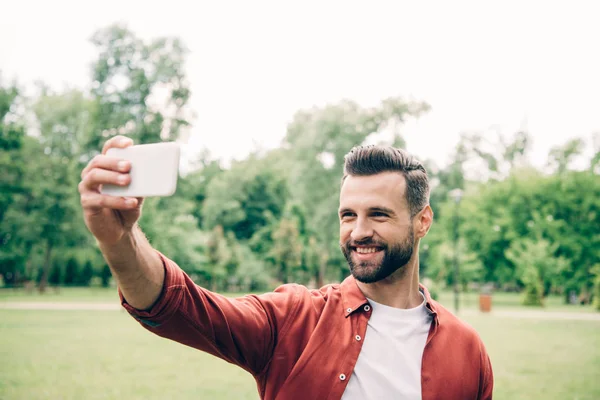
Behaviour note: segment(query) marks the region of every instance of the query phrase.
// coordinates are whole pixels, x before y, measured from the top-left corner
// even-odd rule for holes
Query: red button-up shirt
[[[296,284],[283,285],[270,294],[250,295],[233,299],[211,292],[198,286],[172,261],[161,254],[166,273],[163,292],[153,307],[147,311],[139,311],[128,305],[121,295],[122,304],[145,328],[161,336],[209,353],[241,367],[251,373],[256,380],[260,397],[264,399],[340,399],[352,374],[364,341],[368,321],[372,312],[367,300],[351,276],[339,284],[328,285],[318,290],[311,290]],[[420,287],[426,298],[427,308],[433,317],[422,360],[421,384],[423,400],[460,399],[492,399],[493,378],[491,364],[483,344],[476,332],[431,298],[426,288]]]

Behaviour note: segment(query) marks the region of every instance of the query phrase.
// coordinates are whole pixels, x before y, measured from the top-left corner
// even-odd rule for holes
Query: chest
[[[401,315],[388,317],[380,314],[376,310],[368,322],[363,346],[349,381],[341,399],[346,400],[360,399],[364,400],[390,398],[412,399],[417,400],[421,399],[421,369],[423,353],[430,329],[431,319],[427,314],[409,316],[405,318]]]
[[[322,399],[337,400],[342,399],[347,387],[352,381],[353,374],[369,371],[385,370],[386,379],[398,383],[403,381],[401,376],[409,371],[410,382],[418,381],[418,388],[409,389],[411,393],[421,390],[423,385],[427,386],[423,393],[422,400],[444,399],[432,393],[443,393],[454,385],[461,385],[466,382],[460,376],[465,374],[465,370],[461,366],[461,359],[457,358],[435,371],[428,366],[443,350],[444,340],[438,341],[439,337],[435,329],[413,326],[387,333],[375,330],[369,323],[371,316],[370,307],[364,307],[345,317],[343,312],[331,314],[325,318],[325,313],[316,320],[308,319],[302,328],[290,333],[282,339],[275,352],[265,381],[276,384],[266,386],[265,399]],[[381,340],[397,343],[393,351],[387,351],[379,344]]]

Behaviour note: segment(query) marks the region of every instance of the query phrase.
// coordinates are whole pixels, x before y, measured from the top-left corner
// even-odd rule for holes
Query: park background
[[[470,2],[422,5],[390,2],[354,3],[257,3],[225,2],[219,5],[185,3],[107,2],[97,9],[75,2],[49,3],[26,1],[3,8],[9,17],[0,28],[0,298],[0,399],[257,398],[252,379],[244,372],[211,357],[149,335],[121,310],[108,268],[83,222],[77,189],[81,170],[111,136],[124,133],[139,143],[178,141],[183,151],[177,193],[172,197],[147,199],[140,225],[154,246],[179,264],[199,285],[234,296],[271,290],[282,283],[297,282],[312,287],[342,280],[349,272],[338,245],[337,205],[343,157],[355,144],[382,143],[406,148],[426,164],[432,187],[433,228],[420,245],[421,275],[435,297],[477,329],[489,350],[496,375],[496,399],[600,399],[600,113],[600,58],[593,50],[600,32],[590,3],[505,3],[493,6]],[[492,294],[492,312],[479,312],[480,294]],[[460,292],[457,310],[453,289]]]

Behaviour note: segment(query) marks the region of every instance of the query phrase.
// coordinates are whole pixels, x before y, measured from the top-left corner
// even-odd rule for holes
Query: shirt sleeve
[[[162,293],[155,304],[147,311],[138,310],[129,305],[119,290],[122,305],[144,328],[160,336],[206,352],[244,368],[255,376],[260,375],[268,365],[279,337],[284,335],[297,310],[300,297],[299,291],[296,285],[283,285],[273,292],[258,296],[250,295],[237,298],[228,298],[200,287],[171,260],[159,253],[165,269],[165,279]]]
[[[493,372],[491,362],[488,354],[482,342],[481,344],[481,383],[479,397],[477,397],[481,400],[492,400],[494,379],[493,378]]]

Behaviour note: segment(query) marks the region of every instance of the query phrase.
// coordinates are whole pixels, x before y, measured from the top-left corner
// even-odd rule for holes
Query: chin
[[[351,269],[351,273],[354,278],[358,281],[366,284],[370,284],[380,282],[393,277],[397,278],[403,276],[407,268],[402,267],[391,270],[385,270],[379,266],[359,266]]]
[[[352,269],[351,272],[354,278],[359,281],[363,283],[374,283],[379,281],[385,278],[384,275],[382,278],[381,268],[377,266],[359,266]]]

